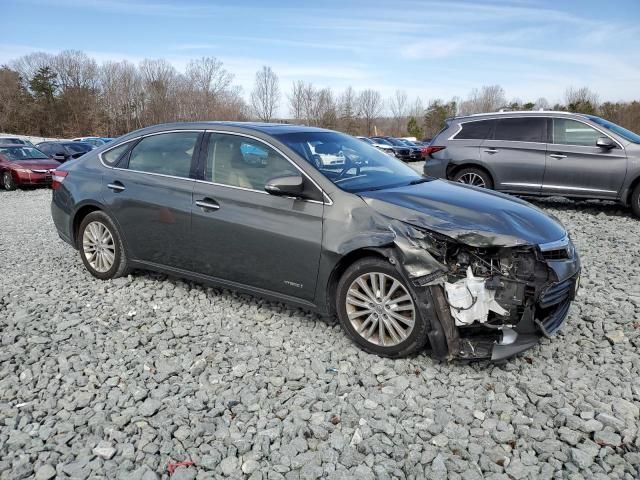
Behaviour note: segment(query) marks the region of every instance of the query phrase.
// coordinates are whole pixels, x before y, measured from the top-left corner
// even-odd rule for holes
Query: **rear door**
[[[543,186],[543,192],[549,195],[590,196],[616,199],[626,175],[627,161],[625,149],[615,141],[617,147],[612,149],[603,149],[595,145],[598,137],[608,136],[585,122],[573,119],[555,117],[551,119],[550,135]]]
[[[194,181],[191,177],[192,165],[202,132],[194,131],[178,131],[149,135],[139,141],[117,165],[103,174],[103,194],[105,202],[124,235],[130,255],[136,260],[183,269],[191,269],[190,238],[192,193]]]
[[[489,167],[494,177],[495,189],[507,191],[539,193],[541,190],[545,167],[546,146],[546,121],[544,117],[523,116],[523,117],[498,118],[495,122],[493,135],[483,142],[480,148],[480,156],[482,163]]]
[[[203,180],[196,182],[193,198],[192,215],[193,255],[199,259],[196,269],[199,273],[259,289],[313,301],[322,242],[323,202],[275,196],[265,193],[264,186],[269,178],[299,172],[297,168],[277,150],[259,140],[242,135],[226,133],[211,133],[203,144],[201,173]]]

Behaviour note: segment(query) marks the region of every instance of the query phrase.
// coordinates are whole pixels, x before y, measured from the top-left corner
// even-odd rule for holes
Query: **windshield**
[[[49,157],[36,148],[30,147],[24,146],[26,147],[0,147],[0,153],[11,161],[29,160],[44,159],[48,159]]]
[[[637,134],[625,128],[614,123],[597,116],[587,115],[588,118],[597,124],[613,132],[629,141],[633,143],[640,144],[640,135]]]
[[[424,179],[410,167],[400,161],[353,137],[336,132],[299,132],[273,135],[280,141],[296,152],[336,185],[346,191],[353,193],[388,188],[420,182]]]
[[[70,150],[75,153],[85,153],[91,150],[91,145],[87,144],[79,143],[69,143],[64,145]]]

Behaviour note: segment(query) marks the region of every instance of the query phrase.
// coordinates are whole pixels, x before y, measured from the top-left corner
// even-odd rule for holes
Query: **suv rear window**
[[[546,143],[546,119],[542,117],[525,117],[521,118],[514,118],[498,119],[496,126],[494,138],[496,140],[532,142]]]
[[[466,122],[461,124],[462,130],[453,138],[458,139],[476,139],[483,140],[487,138],[491,132],[492,125],[494,122],[494,120],[487,120],[483,121],[476,121]]]

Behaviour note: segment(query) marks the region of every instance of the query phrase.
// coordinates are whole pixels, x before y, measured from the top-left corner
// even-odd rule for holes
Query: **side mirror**
[[[608,137],[599,137],[596,142],[596,146],[605,149],[609,150],[615,148],[616,146],[615,142],[610,138]]]
[[[285,196],[300,197],[304,189],[304,183],[301,175],[292,174],[294,175],[281,176],[270,179],[264,187],[265,191],[272,195],[281,196]]]

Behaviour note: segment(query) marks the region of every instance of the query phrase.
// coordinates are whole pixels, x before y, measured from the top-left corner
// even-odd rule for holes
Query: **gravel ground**
[[[437,363],[426,354],[394,362],[363,353],[346,339],[339,328],[308,312],[147,272],[104,283],[92,278],[83,267],[77,253],[57,238],[49,213],[50,190],[31,191],[0,192],[0,479],[111,478],[150,480],[169,477],[168,464],[190,460],[195,465],[176,468],[171,479],[227,477],[259,479],[372,478],[496,479],[549,478],[638,478],[640,466],[640,356],[640,221],[615,205],[590,202],[545,201],[538,204],[561,219],[569,229],[583,258],[582,290],[561,333],[520,357],[504,363]]]

